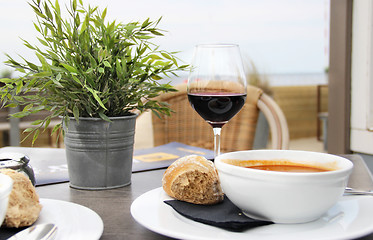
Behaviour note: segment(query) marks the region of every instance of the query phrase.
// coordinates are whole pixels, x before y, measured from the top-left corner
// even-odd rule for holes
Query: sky
[[[107,16],[109,20],[114,20],[125,23],[132,21],[142,21],[148,18],[154,20],[163,17],[159,27],[167,31],[164,37],[155,40],[162,50],[179,51],[178,57],[186,63],[190,63],[195,45],[202,43],[232,43],[239,44],[245,64],[252,61],[261,73],[269,74],[310,73],[322,73],[328,65],[328,8],[329,0],[201,0],[130,0],[83,0],[84,3],[103,8],[108,7]],[[37,62],[33,53],[24,46],[20,38],[24,39],[32,43],[37,43],[36,37],[37,33],[33,26],[35,19],[33,11],[25,0],[0,0],[0,72],[9,68],[3,63],[6,59],[5,53],[17,58],[17,54]],[[59,0],[61,7],[69,0]]]

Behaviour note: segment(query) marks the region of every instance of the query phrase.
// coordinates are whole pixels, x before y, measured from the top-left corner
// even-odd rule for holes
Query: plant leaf
[[[38,120],[34,121],[30,124],[33,125],[39,125],[44,122],[42,121],[44,120]]]
[[[107,61],[102,62],[104,63],[104,66],[111,68],[111,64]]]
[[[100,118],[106,121],[111,122],[111,121],[104,113],[100,111],[99,114]]]
[[[75,119],[79,119],[79,110],[77,106],[75,105],[74,104],[73,111],[73,115]]]
[[[37,128],[34,132],[33,138],[32,141],[32,146],[34,144],[40,133],[40,130],[38,129]]]
[[[62,63],[62,66],[67,70],[72,73],[74,73],[78,74],[79,73],[77,69],[74,67],[64,63]]]

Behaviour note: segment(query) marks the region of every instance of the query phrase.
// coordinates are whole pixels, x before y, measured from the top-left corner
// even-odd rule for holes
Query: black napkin
[[[271,224],[273,222],[267,221],[258,220],[248,217],[243,214],[241,210],[237,207],[225,196],[224,200],[220,203],[213,205],[201,205],[175,200],[169,200],[163,201],[172,207],[176,211],[183,216],[193,220],[199,222],[237,232],[245,230],[249,228]]]

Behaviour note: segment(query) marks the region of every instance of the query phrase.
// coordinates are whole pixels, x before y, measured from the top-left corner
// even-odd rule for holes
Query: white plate
[[[58,227],[57,234],[55,240],[72,240],[81,239],[92,240],[96,240],[100,238],[103,232],[103,221],[97,213],[90,209],[81,205],[69,202],[57,200],[49,199],[45,199],[41,198],[40,201],[43,207],[38,219],[35,224],[48,223],[54,223]]]
[[[166,236],[183,239],[201,239],[205,240],[210,239],[257,239],[266,240],[271,239],[304,240],[325,239],[323,240],[342,239],[350,239],[364,236],[373,232],[373,223],[372,219],[373,213],[373,197],[367,196],[344,196],[340,201],[318,220],[309,223],[299,224],[274,224],[258,227],[241,232],[233,232],[196,222],[186,218],[177,213],[169,206],[162,202],[170,198],[165,193],[162,188],[157,188],[146,193],[137,198],[131,205],[131,213],[135,220],[142,225],[150,230]]]

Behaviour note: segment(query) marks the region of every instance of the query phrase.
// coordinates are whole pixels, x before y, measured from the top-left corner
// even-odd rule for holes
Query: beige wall
[[[317,88],[316,84],[311,86],[286,86],[272,87],[274,92],[273,97],[283,111],[288,123],[290,135],[290,139],[294,139],[312,137],[316,137],[317,135],[318,114],[317,105]],[[322,87],[320,91],[320,110],[325,113],[328,109],[328,87]]]

